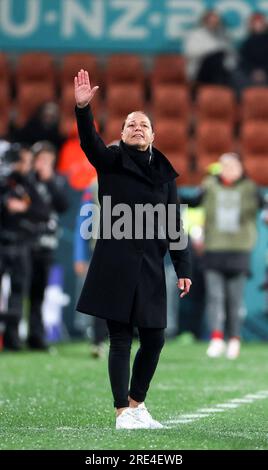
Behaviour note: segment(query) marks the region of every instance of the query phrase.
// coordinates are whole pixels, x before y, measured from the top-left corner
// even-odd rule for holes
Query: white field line
[[[247,398],[244,398],[240,399],[234,399],[230,400],[230,403],[236,403],[240,404],[249,403],[253,403],[254,399]]]
[[[175,420],[170,420],[167,422],[166,422],[168,425],[173,424],[183,424],[190,423],[194,421],[193,419],[179,419]]]
[[[209,416],[209,414],[199,413],[195,413],[193,414],[189,414],[181,415],[181,419],[187,419],[185,420],[200,418],[205,416]]]
[[[239,404],[231,403],[224,403],[215,405],[217,408],[226,409],[224,408],[228,409],[232,409],[236,408],[240,406]]]
[[[232,410],[246,404],[252,403],[256,400],[264,399],[268,398],[268,391],[263,391],[257,392],[254,394],[248,394],[241,398],[236,398],[229,400],[225,403],[216,404],[211,407],[206,407],[198,409],[195,413],[183,414],[176,419],[172,419],[165,421],[164,425],[167,425],[185,424],[193,422],[198,420],[202,418],[210,416],[215,413],[223,412]]]
[[[225,410],[226,409],[218,408],[202,408],[198,410],[201,413],[215,413],[224,412]]]

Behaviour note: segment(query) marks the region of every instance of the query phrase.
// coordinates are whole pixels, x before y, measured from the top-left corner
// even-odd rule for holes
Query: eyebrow
[[[149,122],[145,121],[141,121],[140,124],[144,124],[149,125]],[[136,123],[136,121],[134,120],[130,120],[132,121],[127,122],[127,124]]]

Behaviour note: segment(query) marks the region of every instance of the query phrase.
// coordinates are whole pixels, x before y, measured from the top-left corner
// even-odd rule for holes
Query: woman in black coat
[[[99,186],[99,199],[101,207],[100,222],[100,238],[98,238],[90,266],[77,307],[79,311],[106,319],[110,338],[109,373],[115,406],[117,410],[116,429],[149,428],[163,427],[158,421],[153,420],[143,403],[158,362],[159,356],[164,343],[164,329],[166,325],[166,291],[163,259],[172,238],[166,235],[154,238],[144,238],[144,229],[140,237],[122,231],[122,204],[130,210],[129,226],[137,222],[136,209],[145,204],[150,204],[154,207],[161,203],[165,209],[170,204],[176,205],[175,220],[177,231],[181,228],[175,180],[178,175],[164,155],[152,147],[154,135],[150,119],[141,111],[130,113],[124,122],[119,146],[106,147],[94,127],[92,114],[89,105],[98,87],[91,88],[88,73],[81,69],[75,81],[76,114],[81,146],[89,160],[97,170]],[[189,254],[187,248],[169,250],[178,278],[178,286],[182,291],[181,298],[188,293],[191,286]],[[134,361],[131,382],[129,387],[130,365],[130,353],[134,327],[138,328],[141,344]],[[152,224],[155,237],[155,218]],[[167,225],[170,220],[164,215]],[[140,221],[145,219],[142,214]]]

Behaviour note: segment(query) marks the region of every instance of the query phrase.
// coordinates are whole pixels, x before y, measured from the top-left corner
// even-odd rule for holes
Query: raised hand
[[[74,78],[75,96],[76,103],[78,107],[82,108],[86,106],[90,103],[99,87],[97,86],[91,88],[88,72],[81,69],[78,73],[78,75]]]

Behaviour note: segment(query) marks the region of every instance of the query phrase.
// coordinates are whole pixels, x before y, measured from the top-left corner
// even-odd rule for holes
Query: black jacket
[[[50,180],[46,181],[41,181],[37,173],[31,173],[31,182],[34,186],[47,212],[48,216],[46,221],[40,221],[36,226],[36,231],[37,233],[36,242],[33,249],[55,250],[57,248],[59,235],[58,231],[59,215],[67,210],[69,205],[66,194],[67,186],[65,177],[55,172]]]
[[[166,291],[163,258],[169,246],[169,239],[124,239],[118,240],[112,237],[111,239],[98,239],[78,304],[77,309],[82,312],[100,317],[147,328],[166,328]],[[177,193],[175,179],[178,175],[164,155],[157,150],[153,148],[154,166],[153,175],[146,174],[142,167],[136,164],[134,159],[128,154],[127,147],[121,142],[119,146],[112,146],[107,148],[94,128],[93,119],[89,106],[82,109],[76,108],[76,113],[81,146],[87,157],[97,170],[99,186],[99,199],[101,207],[101,222],[102,220],[103,196],[111,196],[111,207],[121,203],[128,204],[133,210],[136,204],[143,204],[150,203],[154,206],[159,203],[168,204],[177,202]],[[171,249],[170,253],[178,278],[190,277],[190,266],[188,249],[177,251]],[[180,223],[179,205],[177,204],[177,227]]]
[[[34,183],[31,179],[30,174],[26,175],[23,175],[18,172],[14,171],[6,178],[5,183],[1,185],[0,204],[0,230],[1,234],[0,241],[4,243],[18,244],[20,242],[31,242],[36,239],[37,227],[40,223],[46,223],[49,219],[49,211],[47,206],[38,192]],[[7,202],[9,198],[25,199],[29,201],[29,207],[27,211],[22,213],[12,213],[7,210]]]

